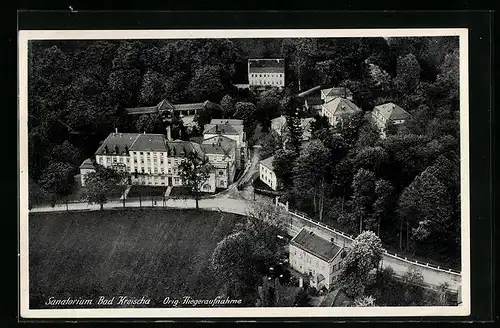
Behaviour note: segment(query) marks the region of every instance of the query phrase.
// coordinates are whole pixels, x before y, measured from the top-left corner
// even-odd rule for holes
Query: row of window
[[[250,76],[253,77],[274,77],[281,78],[283,77],[283,73],[273,73],[269,74],[255,73],[251,73]]]
[[[254,83],[261,85],[283,85],[282,81],[272,81],[260,80],[256,82],[254,80]]]

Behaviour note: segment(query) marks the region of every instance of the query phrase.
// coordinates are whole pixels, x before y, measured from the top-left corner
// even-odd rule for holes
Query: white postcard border
[[[166,30],[20,30],[18,34],[19,47],[18,52],[18,118],[20,178],[19,192],[20,284],[20,316],[25,319],[44,318],[160,318],[164,319],[197,318],[236,318],[281,317],[285,318],[302,317],[344,317],[461,316],[470,315],[470,242],[469,131],[468,58],[468,30],[464,28],[427,29],[250,29]],[[310,37],[318,38],[325,37],[405,37],[407,36],[458,36],[460,40],[460,104],[461,194],[461,259],[462,305],[451,307],[344,307],[238,308],[145,308],[55,309],[29,309],[28,198],[28,77],[28,41],[33,40],[54,40],[73,39],[84,40],[107,39],[175,39],[206,38],[287,38]]]

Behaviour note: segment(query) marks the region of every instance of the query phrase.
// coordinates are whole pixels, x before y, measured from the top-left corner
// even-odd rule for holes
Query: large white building
[[[300,232],[290,241],[289,254],[291,268],[301,273],[309,276],[311,285],[319,290],[323,288],[330,289],[337,279],[343,260],[347,254],[347,250],[345,247],[338,245],[319,236],[306,228],[302,228]]]
[[[373,121],[379,129],[382,138],[386,138],[386,130],[389,124],[395,125],[398,129],[405,124],[406,120],[411,116],[409,113],[399,106],[393,103],[386,103],[381,105],[375,106],[372,112],[371,116]]]
[[[110,133],[95,153],[95,160],[97,164],[123,172],[128,172],[128,184],[135,184],[165,186],[182,186],[183,182],[180,175],[179,166],[188,154],[194,152],[206,158],[211,165],[213,169],[207,181],[200,186],[202,191],[213,192],[218,188],[227,188],[234,178],[236,162],[236,141],[219,134],[206,139],[200,144],[192,141],[170,140],[163,134],[117,133]],[[83,182],[85,173],[90,172],[87,161],[82,164],[81,173]]]
[[[250,86],[260,86],[258,87],[269,86],[283,88],[285,85],[285,59],[248,59],[248,78]]]
[[[260,161],[259,166],[259,172],[260,180],[270,187],[272,189],[276,191],[278,188],[278,183],[276,175],[274,171],[273,164],[274,156],[270,157]]]
[[[344,117],[352,115],[362,111],[359,107],[350,100],[345,98],[340,97],[336,97],[332,98],[326,97],[327,101],[321,105],[321,115],[327,117],[329,124],[333,126],[341,122]]]

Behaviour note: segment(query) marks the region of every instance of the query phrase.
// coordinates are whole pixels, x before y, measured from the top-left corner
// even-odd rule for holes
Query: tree
[[[244,124],[244,129],[246,133],[247,139],[250,139],[253,134],[255,129],[257,125],[256,114],[257,108],[253,103],[247,102],[237,102],[235,105],[235,110],[234,117],[238,119],[242,119]]]
[[[75,166],[79,166],[83,159],[83,155],[80,149],[77,148],[66,139],[62,144],[56,145],[52,148],[50,155],[53,160],[59,162],[63,162],[70,163]]]
[[[225,88],[221,82],[220,69],[218,66],[203,66],[195,71],[191,80],[188,87],[188,91],[194,101],[203,101],[208,100],[219,101],[221,98],[221,94]]]
[[[369,221],[372,210],[373,202],[373,196],[375,189],[375,176],[373,172],[361,168],[357,172],[354,177],[352,184],[353,191],[354,191],[352,199],[353,208],[353,212],[359,223],[359,228],[360,234],[367,225],[368,229],[373,228],[373,222]]]
[[[359,297],[354,300],[354,306],[357,307],[371,307],[375,306],[375,299],[372,297],[374,296],[368,295],[370,296],[365,296]]]
[[[311,122],[310,129],[311,134],[313,138],[317,138],[316,133],[323,130],[327,130],[327,134],[331,135],[330,126],[328,119],[326,116],[322,116],[318,114],[314,116],[314,120]]]
[[[354,145],[358,139],[360,129],[365,123],[364,113],[365,112],[361,111],[351,115],[347,115],[338,121],[340,121],[334,126],[333,131],[335,133],[339,133],[350,147]]]
[[[304,74],[308,69],[308,64],[317,51],[317,42],[315,39],[303,38],[299,38],[297,39],[287,39],[283,41],[281,51],[282,55],[290,61],[290,66],[293,71],[298,82],[298,89],[300,93],[302,86],[302,79]]]
[[[85,184],[86,188],[85,193],[86,198],[89,204],[99,204],[101,211],[103,208],[103,204],[107,202],[108,195],[117,185],[119,183],[125,178],[124,175],[113,169],[107,168],[97,164],[95,166],[95,172],[92,172],[85,175]]]
[[[422,274],[416,267],[412,266],[407,269],[407,270],[402,279],[403,283],[406,285],[404,289],[403,295],[404,305],[412,306],[413,305],[421,305],[424,294],[423,284],[424,280]]]
[[[48,166],[44,168],[43,172],[40,177],[38,182],[41,188],[45,191],[51,193],[54,197],[64,195],[70,193],[73,187],[73,178],[76,170],[74,166],[69,163],[65,162],[49,162]]]
[[[297,154],[290,150],[280,149],[275,153],[272,165],[273,165],[273,170],[275,173],[278,180],[281,184],[283,189],[287,189],[287,188],[291,187],[293,180],[293,168],[291,165],[297,158]]]
[[[375,235],[372,231],[365,231],[357,236],[350,247],[350,251],[345,258],[338,277],[338,283],[348,296],[356,298],[364,294],[365,289],[375,281],[376,272],[384,251],[380,238]]]
[[[403,222],[406,222],[406,249],[408,249],[410,233],[413,240],[417,242],[430,242],[439,245],[443,242],[441,238],[448,239],[446,236],[450,231],[452,224],[452,205],[450,199],[450,195],[445,185],[433,174],[431,169],[427,169],[416,177],[414,181],[400,195],[398,212],[400,219],[400,247],[402,247],[402,240]]]
[[[231,95],[227,94],[222,98],[220,104],[222,108],[222,117],[225,118],[229,118],[234,114],[236,101],[235,100]]]
[[[358,169],[362,168],[373,172],[377,175],[380,176],[384,175],[386,169],[389,161],[389,157],[386,150],[379,146],[374,147],[367,147],[363,148],[355,155],[353,163],[354,163],[354,169]]]
[[[396,77],[394,81],[396,89],[402,94],[408,94],[413,93],[417,86],[420,80],[420,73],[421,69],[418,61],[415,55],[410,53],[404,56],[400,56],[397,61],[397,73]]]
[[[373,205],[373,220],[377,225],[377,235],[380,237],[381,226],[382,218],[390,218],[393,211],[394,188],[389,181],[382,179],[376,180],[375,189],[375,196],[376,198]]]
[[[327,174],[330,170],[330,160],[329,151],[320,140],[313,140],[309,143],[308,147],[303,149],[294,164],[293,172],[294,178],[294,187],[298,190],[310,190],[313,200],[314,213],[318,214],[320,222],[323,217],[325,191]]]
[[[240,231],[227,236],[217,244],[210,259],[211,269],[217,273],[217,277],[225,283],[229,295],[237,298],[246,296],[248,294],[252,293],[258,277],[253,257],[253,239],[246,231]]]
[[[277,152],[278,150],[283,149],[283,140],[282,136],[278,134],[273,130],[272,129],[269,133],[264,136],[263,140],[261,140],[261,148],[259,153],[261,158],[267,158],[271,156]]]
[[[280,100],[280,96],[276,88],[272,88],[261,93],[260,92],[259,98],[256,105],[257,107],[259,119],[260,119],[262,124],[268,124],[270,120],[277,117],[281,114],[280,111],[281,107]]]
[[[139,100],[142,104],[149,105],[153,105],[158,103],[165,95],[165,77],[158,73],[150,70],[145,73],[142,80],[142,84],[140,88],[139,96]]]
[[[369,147],[373,147],[377,145],[377,144],[380,140],[380,133],[378,128],[373,124],[369,122],[367,123],[369,124],[364,124],[361,128],[359,132],[358,138],[356,143],[356,147],[358,148]]]
[[[112,92],[113,98],[118,102],[126,106],[131,106],[135,100],[139,91],[139,87],[141,79],[141,74],[139,69],[119,69],[112,72],[111,73],[108,78],[108,83],[109,87]]]
[[[155,113],[151,114],[144,114],[139,117],[136,122],[136,131],[140,133],[144,132],[149,133],[164,133],[163,122],[160,115],[161,114]]]
[[[179,166],[180,176],[182,180],[184,185],[188,187],[194,195],[196,203],[196,209],[199,209],[199,196],[204,184],[206,183],[209,178],[212,171],[212,166],[208,163],[208,159],[194,150],[188,153],[187,152],[185,159],[181,162]]]
[[[286,144],[287,148],[299,154],[302,144],[303,138],[303,132],[301,117],[303,107],[302,103],[298,97],[286,97],[282,105],[284,109],[287,131],[287,137]]]

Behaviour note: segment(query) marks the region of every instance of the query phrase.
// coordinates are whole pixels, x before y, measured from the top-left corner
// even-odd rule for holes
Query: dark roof
[[[228,124],[206,124],[205,127],[204,134],[218,134],[235,135],[239,135],[238,131],[232,126]]]
[[[342,248],[304,228],[292,239],[290,243],[302,249],[307,252],[316,256],[327,262],[333,260]]]
[[[323,104],[323,100],[319,96],[316,96],[312,97],[307,97],[305,100],[305,104],[306,102],[307,106],[319,106]]]
[[[249,59],[248,62],[249,69],[249,73],[285,73],[285,59]]]
[[[131,151],[166,151],[165,143],[166,139],[164,135],[160,134],[140,134],[130,148]]]
[[[175,104],[174,106],[174,110],[178,111],[187,110],[199,110],[204,109],[206,102],[202,102],[200,103],[195,103],[179,104]]]
[[[236,145],[236,141],[227,137],[220,135],[219,135],[206,139],[205,139],[201,145],[201,149],[207,154],[224,154],[229,157],[235,151]]]
[[[333,115],[353,114],[360,111],[362,110],[355,104],[354,104],[351,100],[339,97],[336,97],[322,105],[323,108],[328,111]]]
[[[196,137],[191,137],[190,140],[191,141],[195,143],[201,144],[204,140],[203,136],[194,136]]]
[[[94,168],[94,164],[92,160],[89,158],[87,158],[80,166],[79,168],[82,169],[92,169]]]
[[[320,89],[321,87],[321,85],[320,85],[318,86],[317,86],[302,92],[297,95],[299,97],[304,97]]]
[[[218,124],[227,124],[232,126],[239,125],[243,125],[243,120],[235,119],[212,119],[209,123],[213,125]]]
[[[274,156],[272,156],[270,157],[260,161],[260,164],[264,165],[266,167],[272,171],[274,170],[273,165]]]
[[[123,155],[127,155],[126,152],[126,148],[130,149],[136,138],[141,134],[137,133],[110,133],[107,138],[103,141],[102,145],[98,148],[95,154],[97,155],[106,154],[106,145],[108,150],[107,154]]]
[[[125,109],[128,115],[135,115],[150,114],[155,113],[158,111],[157,106],[152,106],[148,107],[144,107],[128,108]]]
[[[321,90],[321,94],[324,94],[325,96],[332,97],[342,97],[344,98],[353,96],[352,91],[345,87],[333,87],[331,88],[323,89]]]
[[[204,154],[199,144],[190,141],[174,140],[172,141],[166,141],[166,147],[170,156],[182,156],[186,154],[190,153],[194,151],[201,155],[205,155]]]
[[[406,119],[411,115],[402,108],[399,106],[391,102],[392,103],[388,103],[380,105],[374,107],[374,111],[377,111],[383,116],[387,119],[394,120],[402,120]]]

